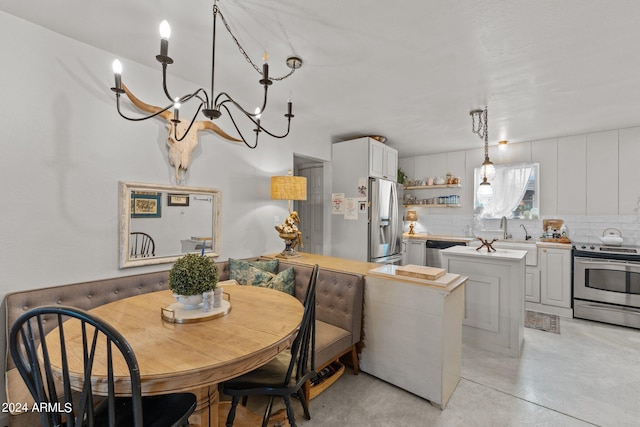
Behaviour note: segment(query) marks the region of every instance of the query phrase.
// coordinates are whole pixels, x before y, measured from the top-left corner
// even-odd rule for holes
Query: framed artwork
[[[161,218],[161,192],[140,192],[136,191],[131,193],[131,218]]]
[[[189,206],[189,194],[168,194],[168,206]]]

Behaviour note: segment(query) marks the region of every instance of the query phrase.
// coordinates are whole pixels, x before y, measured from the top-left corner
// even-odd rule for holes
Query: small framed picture
[[[168,194],[168,206],[189,206],[189,200],[190,202],[189,196],[188,194]]]
[[[359,213],[366,213],[367,211],[367,202],[365,201],[359,201],[358,204],[358,209]]]
[[[161,218],[161,193],[157,192],[132,192],[131,197],[131,218]]]

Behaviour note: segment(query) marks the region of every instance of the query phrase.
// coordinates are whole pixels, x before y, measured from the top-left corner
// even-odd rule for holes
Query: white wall
[[[167,269],[168,265],[118,270],[118,181],[172,184],[172,168],[168,165],[165,126],[159,119],[138,123],[128,122],[117,115],[113,93],[109,89],[113,84],[111,65],[114,55],[59,35],[0,11],[0,37],[3,41],[2,96],[0,107],[2,159],[0,178],[3,199],[0,232],[0,299],[8,292]],[[283,243],[273,228],[273,216],[287,216],[286,202],[269,200],[270,176],[293,170],[293,152],[321,160],[330,160],[330,141],[317,141],[313,135],[296,134],[294,122],[291,135],[285,141],[262,138],[257,150],[223,141],[211,133],[202,133],[185,183],[190,186],[219,188],[222,193],[222,247],[220,259],[246,257],[281,251]],[[125,80],[140,98],[152,103],[160,97],[160,71],[124,60],[126,73]],[[177,86],[176,92],[193,90],[197,85],[171,78],[171,82]],[[0,356],[5,354],[5,336],[0,339]],[[6,330],[3,302],[0,330]]]

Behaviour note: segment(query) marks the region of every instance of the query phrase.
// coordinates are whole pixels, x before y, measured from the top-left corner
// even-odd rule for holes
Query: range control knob
[[[591,250],[595,250],[595,246],[591,245],[590,248]]]
[[[586,245],[581,245],[581,249],[586,249]]]

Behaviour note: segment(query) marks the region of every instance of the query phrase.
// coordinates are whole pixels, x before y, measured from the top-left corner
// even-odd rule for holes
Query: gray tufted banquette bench
[[[316,369],[319,370],[346,354],[350,354],[355,374],[359,369],[356,345],[361,339],[361,333],[364,279],[362,275],[335,271],[320,268],[319,273],[316,294]],[[52,287],[15,292],[6,295],[6,324],[9,329],[18,317],[25,312],[38,306],[59,304],[77,307],[87,310],[117,300],[141,294],[168,289],[168,271],[162,271]],[[7,344],[7,364],[5,370],[5,380],[8,402],[33,402],[8,353]],[[279,260],[279,271],[294,266],[295,274],[295,296],[302,301],[309,281],[312,267]],[[37,413],[25,413],[11,416],[11,427],[31,426],[38,422]],[[218,262],[219,281],[228,280],[229,276],[228,262]]]

